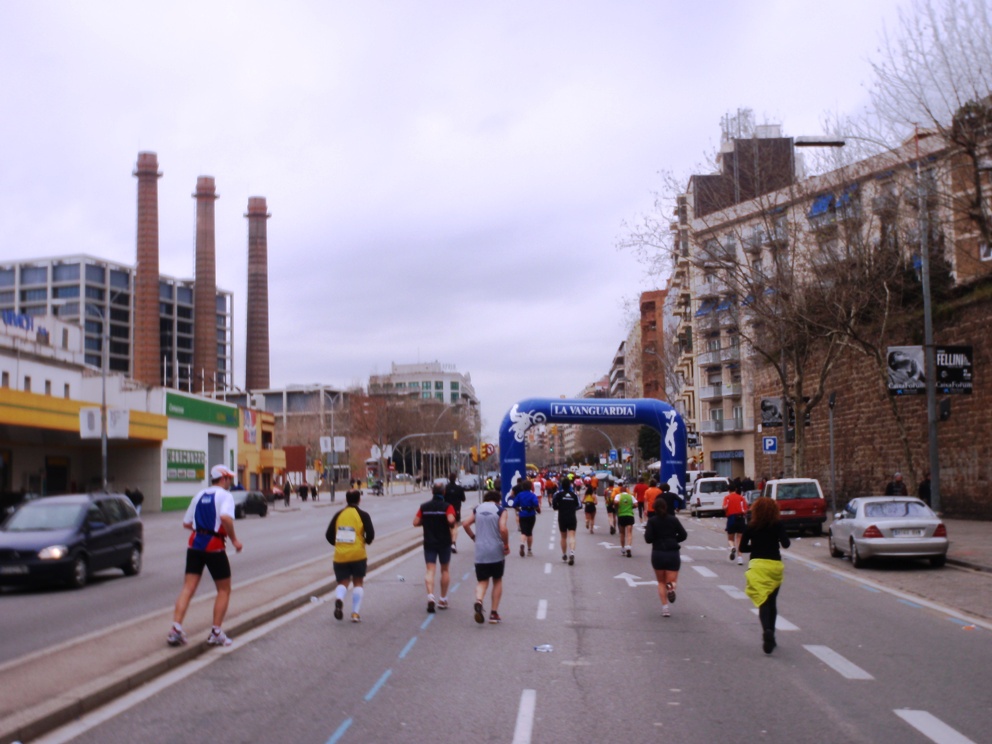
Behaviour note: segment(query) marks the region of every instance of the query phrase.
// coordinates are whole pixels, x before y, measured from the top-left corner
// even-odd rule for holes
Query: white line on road
[[[972,740],[961,734],[928,712],[920,710],[898,710],[894,713],[937,744],[975,744]]]
[[[776,619],[776,630],[791,631],[798,631],[799,627],[781,616],[777,614]],[[752,608],[752,612],[756,615],[760,613],[757,608]]]
[[[532,737],[534,715],[536,704],[536,691],[532,689],[526,689],[522,691],[514,733],[512,744],[530,744]]]
[[[545,564],[544,569],[544,573],[546,574],[550,574],[552,569],[552,565],[550,562],[546,563]]]
[[[713,578],[717,576],[717,574],[708,568],[704,566],[692,566],[693,570],[700,574],[702,576],[708,578]]]
[[[734,599],[747,599],[747,596],[739,587],[731,585],[721,585],[718,587]]]
[[[536,619],[541,620],[546,619],[547,615],[547,611],[548,605],[547,600],[541,599],[543,600],[539,600],[537,612]]]
[[[804,648],[847,679],[856,679],[869,680],[874,679],[873,676],[828,647],[817,645],[804,645]]]

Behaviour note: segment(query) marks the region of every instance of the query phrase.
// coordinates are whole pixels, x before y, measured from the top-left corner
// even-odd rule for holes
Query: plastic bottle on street
[[[550,644],[542,644],[534,647],[534,651],[547,653],[553,651],[553,646]]]

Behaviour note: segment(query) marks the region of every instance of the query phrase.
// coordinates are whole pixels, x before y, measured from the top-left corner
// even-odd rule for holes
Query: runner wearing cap
[[[179,646],[187,643],[187,637],[181,625],[190,602],[198,587],[204,568],[208,569],[216,587],[212,628],[207,640],[208,645],[229,646],[232,642],[221,628],[229,603],[232,585],[230,564],[226,552],[226,540],[228,536],[237,552],[242,552],[243,545],[236,537],[234,525],[235,511],[233,498],[229,490],[236,475],[223,465],[215,465],[211,470],[211,486],[199,492],[192,500],[184,516],[183,526],[191,532],[188,543],[184,583],[175,605],[172,629],[166,638],[169,646]]]

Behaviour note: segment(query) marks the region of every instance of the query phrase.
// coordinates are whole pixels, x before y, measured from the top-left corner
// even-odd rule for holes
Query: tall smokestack
[[[215,242],[215,202],[217,198],[214,177],[201,176],[197,178],[196,191],[193,195],[196,201],[195,274],[194,301],[193,389],[198,392],[209,392],[216,387],[217,359],[216,253]]]
[[[269,369],[268,277],[267,270],[267,240],[266,221],[270,216],[267,212],[266,199],[262,197],[249,197],[246,216],[248,220],[248,269],[246,363],[246,390],[251,391],[268,389],[270,384]]]
[[[138,178],[137,210],[137,264],[135,273],[133,334],[133,379],[149,385],[158,385],[163,383],[161,375],[161,350],[159,320],[159,248],[157,180],[163,175],[158,172],[157,155],[151,152],[139,152],[134,176]]]

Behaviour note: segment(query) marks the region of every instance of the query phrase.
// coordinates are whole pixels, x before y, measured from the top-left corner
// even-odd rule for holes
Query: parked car
[[[472,491],[479,490],[481,486],[481,483],[478,475],[472,474],[461,475],[457,480],[457,483],[463,487],[466,491]]]
[[[393,476],[393,480],[400,482],[414,482],[414,475],[407,473],[398,473]]]
[[[23,503],[0,527],[0,584],[32,585],[62,582],[74,588],[82,588],[93,574],[110,568],[119,568],[128,576],[139,574],[142,566],[143,526],[130,500],[123,494],[95,493],[45,497]]]
[[[932,510],[920,499],[902,496],[857,497],[848,502],[843,511],[837,514],[828,531],[828,545],[832,557],[843,557],[846,551],[854,567],[861,568],[871,558],[928,558],[932,566],[941,568],[946,562],[948,539],[946,527]]]
[[[795,530],[801,533],[805,529],[811,530],[814,535],[821,536],[826,518],[826,504],[820,484],[816,479],[806,478],[771,479],[765,484],[762,495],[773,499],[778,502],[782,522],[788,530]]]
[[[243,519],[248,514],[256,514],[262,517],[266,517],[268,510],[268,501],[265,495],[262,491],[232,491],[235,507],[235,519]]]
[[[747,490],[742,494],[749,508],[762,494],[762,490]]]
[[[725,477],[700,477],[695,480],[688,501],[688,508],[691,516],[695,517],[701,514],[715,514],[719,516],[723,514],[723,499],[728,495],[730,486],[729,480]]]

